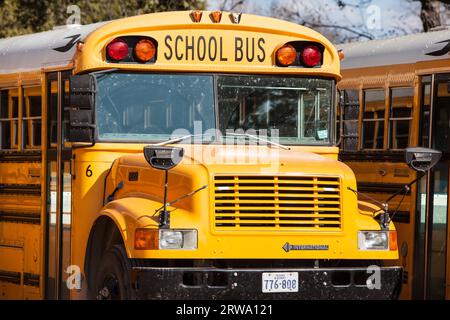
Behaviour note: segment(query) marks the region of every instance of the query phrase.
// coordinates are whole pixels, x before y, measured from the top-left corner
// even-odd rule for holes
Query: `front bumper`
[[[347,299],[397,299],[401,289],[402,267],[380,267],[377,288],[370,289],[367,285],[367,279],[374,275],[372,270],[369,274],[367,268],[325,268],[247,269],[192,268],[163,268],[143,267],[132,269],[132,277],[138,299],[187,299],[204,300],[227,299],[242,300],[255,299],[268,300],[281,299],[286,300],[295,299],[314,300]],[[299,291],[290,293],[262,293],[262,276],[263,272],[298,272]]]

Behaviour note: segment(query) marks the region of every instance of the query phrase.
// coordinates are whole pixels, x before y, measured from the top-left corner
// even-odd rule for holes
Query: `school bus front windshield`
[[[211,132],[215,135],[230,132],[242,132],[277,137],[281,143],[300,145],[329,145],[332,140],[332,108],[334,80],[330,79],[298,77],[249,75],[172,74],[120,73],[111,73],[98,76],[97,81],[98,90],[96,106],[97,132],[99,141],[130,141],[137,142],[160,141],[191,134]]]

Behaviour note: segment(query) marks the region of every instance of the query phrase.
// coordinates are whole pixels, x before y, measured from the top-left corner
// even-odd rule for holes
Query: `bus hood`
[[[322,176],[327,175],[350,178],[354,177],[353,173],[349,167],[343,163],[338,161],[332,157],[300,149],[285,150],[277,147],[257,146],[189,145],[177,145],[185,150],[183,159],[179,165],[170,171],[170,175],[180,175],[185,176],[193,167],[195,170],[195,174],[199,175],[202,170],[206,172],[210,175],[226,173],[255,174],[285,174],[308,175],[318,175]],[[142,154],[122,155],[114,165],[119,167],[134,168],[141,170],[149,170],[156,174],[155,170],[149,165]],[[321,150],[318,146],[316,150]]]
[[[356,189],[356,181],[353,173],[348,166],[330,157],[307,151],[298,150],[284,150],[276,147],[258,146],[226,146],[210,145],[206,146],[176,145],[184,148],[184,157],[180,164],[169,171],[169,199],[175,199],[203,186],[210,186],[211,191],[217,177],[223,176],[217,179],[239,179],[239,177],[255,177],[259,179],[266,177],[274,178],[279,176],[302,177],[326,179],[332,178],[340,184],[342,189],[349,187]],[[106,195],[110,193],[122,182],[123,186],[117,193],[116,199],[121,197],[141,195],[162,203],[162,192],[164,184],[164,172],[153,168],[149,165],[142,154],[122,155],[115,161],[108,178]],[[180,201],[181,206],[190,201]]]

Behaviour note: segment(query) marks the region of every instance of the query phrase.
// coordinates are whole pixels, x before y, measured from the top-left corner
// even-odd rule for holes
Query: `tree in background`
[[[367,7],[371,2],[371,0],[360,0],[349,3],[339,0],[323,2],[323,7],[319,7],[315,4],[308,4],[291,0],[285,0],[283,1],[273,1],[271,8],[273,15],[289,21],[295,22],[318,31],[334,42],[344,42],[358,40],[370,40],[375,38],[367,26],[365,22],[364,16],[361,12],[362,9]]]
[[[424,31],[443,25],[450,20],[450,0],[399,0],[392,5],[398,4],[400,8],[395,13],[395,19],[388,19],[388,25],[383,24],[383,31],[381,35],[368,27],[366,13],[362,12],[372,4],[371,0],[272,0],[265,0],[271,2],[270,9],[265,11],[259,0],[98,0],[94,1],[84,0],[0,0],[0,38],[23,34],[49,30],[56,26],[64,25],[70,14],[66,9],[71,5],[79,5],[81,12],[81,23],[86,24],[140,14],[161,11],[201,9],[205,9],[206,5],[211,9],[218,9],[228,11],[240,11],[250,13],[267,15],[298,23],[316,29],[335,42],[344,42],[396,36]],[[415,23],[409,23],[411,19],[415,19]]]
[[[442,6],[448,10],[448,6],[450,5],[450,0],[412,0],[415,1],[420,1],[421,5],[420,17],[422,21],[424,31],[428,31],[433,28],[438,27],[442,25],[441,12],[441,8]]]
[[[82,24],[111,20],[140,14],[163,11],[188,10],[195,8],[200,9],[205,9],[205,0],[100,0],[94,1],[82,0],[0,0],[0,38],[13,36],[23,34],[49,30],[56,26],[65,25],[70,13],[67,12],[67,8],[71,5],[77,5],[80,9]]]
[[[425,31],[445,24],[445,20],[450,18],[448,10],[450,0],[403,0],[393,3],[388,17],[382,12],[374,5],[372,0],[316,0],[311,2],[292,0],[272,0],[270,11],[270,15],[300,24],[317,30],[335,43],[339,43],[392,37]],[[383,23],[376,27],[377,22],[370,20],[378,14]]]

